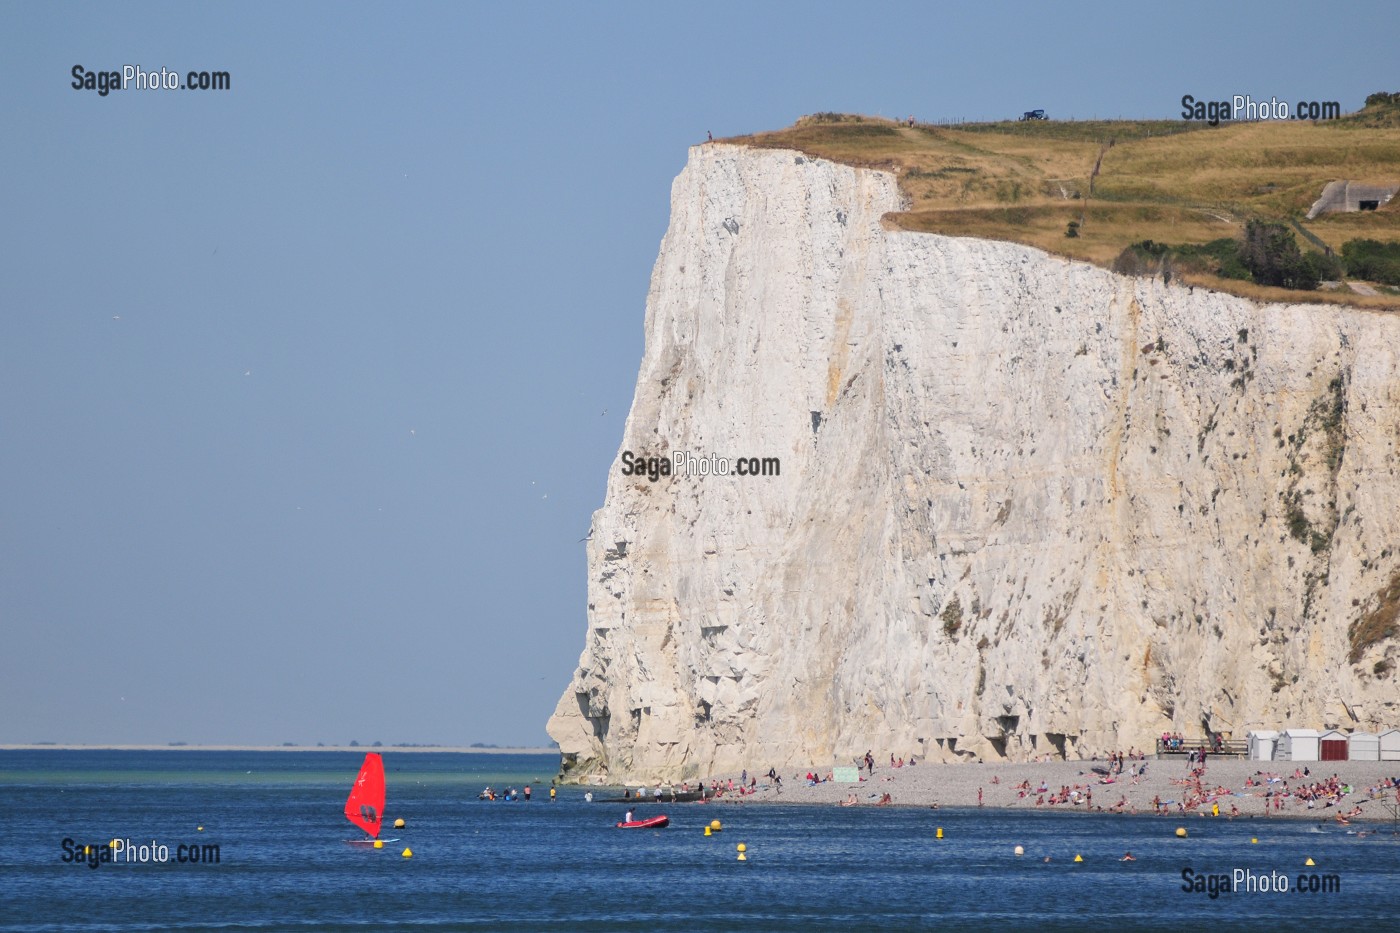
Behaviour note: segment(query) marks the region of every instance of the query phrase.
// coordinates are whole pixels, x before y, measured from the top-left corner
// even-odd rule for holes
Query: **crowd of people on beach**
[[[1030,777],[1003,789],[1000,775],[990,777],[993,795],[987,802],[991,807],[1025,805],[1107,813],[1139,813],[1139,807],[1160,815],[1243,816],[1241,809],[1251,797],[1263,803],[1264,815],[1327,810],[1342,824],[1362,813],[1362,803],[1392,795],[1396,806],[1400,806],[1400,777],[1388,777],[1359,793],[1336,774],[1323,779],[1315,778],[1305,766],[1295,769],[1291,777],[1259,770],[1246,778],[1239,789],[1208,780],[1207,769],[1217,742],[1214,736],[1189,754],[1184,775],[1167,782],[1180,790],[1169,799],[1154,793],[1149,806],[1141,797],[1130,803],[1126,785],[1136,785],[1145,780],[1150,765],[1156,770],[1170,766],[1160,761],[1149,762],[1147,753],[1134,747],[1092,758],[1078,781],[1053,786],[1043,778],[1034,785]],[[768,768],[763,785],[744,768],[736,781],[734,777],[682,784],[682,793],[698,792],[701,800],[748,797],[764,791],[782,793],[782,778],[775,767]],[[895,771],[918,764],[915,758],[889,754],[890,772],[876,780],[876,757],[871,749],[855,761],[857,782],[897,782]],[[868,793],[852,793],[833,801],[843,807],[871,804],[884,807],[895,804],[892,790],[872,790]],[[836,769],[821,770],[813,767],[792,775],[793,782],[812,789],[834,782]],[[1180,733],[1164,733],[1162,741],[1184,749]],[[976,806],[983,806],[985,787],[976,787]],[[649,795],[661,800],[663,791],[659,785]]]
[[[763,776],[768,780],[762,785],[758,784],[759,775],[750,775],[745,767],[738,778],[711,778],[707,783],[702,780],[693,785],[688,781],[681,784],[681,794],[688,796],[697,792],[701,800],[744,797],[756,794],[762,789],[782,793],[783,780],[776,768],[770,767]],[[834,781],[834,772],[829,769],[824,773],[815,767],[802,774],[793,774],[793,780],[802,782],[806,787],[815,787]],[[866,773],[858,777],[861,782],[872,780],[876,766],[873,751],[868,750],[864,756],[855,760],[858,770]],[[915,766],[917,762],[915,757],[904,758],[891,753],[890,768],[897,769]],[[870,794],[878,805],[893,805],[892,794]],[[624,790],[624,798],[633,797],[641,798],[649,794],[645,787],[634,792],[630,789]],[[659,802],[665,795],[659,784],[650,795]],[[857,805],[856,795],[852,794],[841,806]],[[674,787],[668,786],[671,799],[676,800]],[[886,776],[885,781],[894,779]]]
[[[1290,802],[1306,810],[1338,808],[1333,818],[1342,823],[1362,814],[1361,802],[1382,798],[1393,792],[1396,804],[1400,806],[1400,777],[1387,777],[1366,789],[1364,800],[1345,810],[1341,809],[1346,796],[1357,794],[1355,789],[1334,774],[1327,778],[1308,782],[1311,775],[1310,768],[1295,769],[1291,779],[1275,773],[1260,771],[1246,779],[1245,788],[1260,788],[1252,793],[1265,798],[1266,811],[1281,812]],[[1290,785],[1290,780],[1302,782],[1296,785]]]

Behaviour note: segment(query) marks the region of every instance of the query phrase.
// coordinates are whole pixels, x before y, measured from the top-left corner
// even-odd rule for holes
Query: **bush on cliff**
[[[1241,262],[1249,270],[1256,284],[1303,290],[1315,290],[1321,278],[1317,264],[1305,261],[1292,232],[1284,224],[1251,220],[1246,225],[1240,249]]]
[[[1347,275],[1352,278],[1362,279],[1400,287],[1400,244],[1383,243],[1372,239],[1353,239],[1342,244],[1341,252]]]

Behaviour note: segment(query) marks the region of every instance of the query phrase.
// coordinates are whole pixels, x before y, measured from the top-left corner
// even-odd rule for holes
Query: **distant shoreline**
[[[497,748],[438,746],[368,746],[326,745],[308,746],[212,745],[190,744],[177,745],[131,744],[0,744],[0,751],[31,751],[48,750],[71,751],[141,751],[145,752],[172,751],[267,752],[366,752],[536,755],[559,755],[558,748],[503,747]]]

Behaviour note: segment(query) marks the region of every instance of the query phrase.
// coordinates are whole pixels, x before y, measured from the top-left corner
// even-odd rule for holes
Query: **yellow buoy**
[[[1306,866],[1316,866],[1314,861],[1310,856],[1305,863]]]
[[[712,835],[712,828],[707,824],[704,828],[704,834],[707,838]]]
[[[943,839],[944,837],[943,828],[939,826],[936,830],[936,839]]]
[[[1082,855],[1077,853],[1075,856],[1073,861],[1077,863],[1083,862]]]
[[[746,861],[746,845],[743,843],[739,843],[736,848],[738,853],[737,860],[742,861]]]
[[[716,819],[711,821],[710,827],[713,831],[718,832],[722,830],[722,825],[720,820]]]
[[[394,828],[401,829],[405,827],[405,820],[402,818],[397,818],[394,823]]]
[[[1016,845],[1013,851],[1016,856],[1022,856],[1024,853],[1024,848],[1020,845]]]
[[[1252,845],[1253,844],[1257,844],[1258,840],[1257,841],[1257,837],[1252,837],[1250,841]]]
[[[1187,838],[1187,832],[1184,827],[1178,827],[1175,831],[1175,835],[1179,838]]]
[[[383,849],[383,841],[376,839],[373,844],[373,847],[377,849]]]
[[[197,831],[202,832],[204,831],[204,827],[201,825],[197,827]]]
[[[406,847],[402,853],[402,858],[411,858],[413,855],[411,848]]]

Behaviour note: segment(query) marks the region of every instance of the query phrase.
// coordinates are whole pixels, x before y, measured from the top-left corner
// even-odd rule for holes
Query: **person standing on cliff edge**
[[[711,132],[707,130],[707,141],[710,142],[714,142],[713,137]]]

